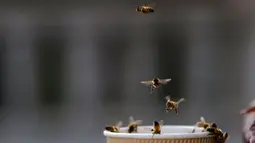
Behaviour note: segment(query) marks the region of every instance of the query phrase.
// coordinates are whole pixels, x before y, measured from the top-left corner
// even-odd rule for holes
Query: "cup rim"
[[[104,134],[106,137],[119,138],[125,138],[150,139],[168,139],[189,138],[203,138],[210,137],[209,133],[207,132],[200,132],[204,129],[203,128],[197,127],[194,128],[197,130],[201,130],[193,133],[192,132],[182,133],[164,133],[152,135],[152,133],[126,133],[120,132],[122,133],[116,133],[104,130]],[[166,125],[162,126],[163,130],[165,128],[177,128],[182,129],[193,130],[194,126],[175,125],[174,125]],[[137,128],[152,128],[152,126],[140,126]],[[123,127],[119,129],[122,130],[120,131],[127,130],[127,127]]]

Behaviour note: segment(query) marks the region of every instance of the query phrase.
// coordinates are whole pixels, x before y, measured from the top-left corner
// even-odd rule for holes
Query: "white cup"
[[[209,135],[208,136],[208,132],[202,132],[203,128],[196,127],[192,126],[184,126],[164,125],[161,129],[161,134],[158,134],[152,135],[151,128],[152,130],[152,126],[139,126],[138,129],[138,133],[127,133],[127,127],[124,127],[120,128],[120,133],[115,133],[107,131],[104,131],[104,135],[105,135],[107,139],[107,143],[217,143],[215,139],[215,136]],[[195,129],[195,132],[191,132]]]

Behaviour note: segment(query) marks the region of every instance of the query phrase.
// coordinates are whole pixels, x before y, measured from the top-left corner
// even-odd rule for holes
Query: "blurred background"
[[[203,115],[207,121],[216,121],[222,129],[230,133],[230,143],[241,143],[241,134],[242,118],[238,113],[254,98],[255,90],[255,51],[254,2],[250,0],[192,0],[186,1],[160,0],[156,1],[114,0],[107,1],[55,0],[48,1],[44,0],[30,1],[1,0],[0,5],[0,135],[1,143],[30,143],[34,142],[61,143],[107,143],[103,134],[104,126],[114,124],[121,119],[127,125],[129,116],[144,120],[144,125],[151,125],[153,120],[164,120],[165,124],[184,125],[192,125]],[[148,88],[140,83],[141,80],[148,80],[155,77],[164,78],[172,78],[171,82],[163,87],[163,91],[157,91],[150,95]],[[169,93],[174,101],[182,97],[187,100],[181,104],[178,117],[173,112],[165,114],[165,96]],[[136,6],[152,2],[156,2],[155,13],[148,15],[135,12]]]

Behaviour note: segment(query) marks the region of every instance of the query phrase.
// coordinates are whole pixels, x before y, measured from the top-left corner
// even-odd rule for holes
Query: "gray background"
[[[254,98],[255,90],[255,57],[253,20],[254,8],[252,1],[244,0],[221,0],[201,1],[197,0],[183,1],[164,0],[156,1],[155,13],[148,15],[138,13],[134,10],[138,5],[152,2],[131,0],[89,1],[68,0],[64,1],[46,1],[41,0],[30,1],[0,0],[0,122],[0,137],[1,143],[90,143],[106,143],[103,133],[104,125],[113,124],[119,120],[127,124],[129,115],[144,120],[144,124],[152,124],[153,120],[165,119],[165,124],[182,124],[189,125],[193,124],[203,115],[207,120],[217,122],[223,130],[229,132],[231,139],[227,142],[236,143],[241,142],[241,130],[242,118],[239,114],[240,109],[244,108]],[[148,89],[139,82],[153,77],[166,78],[172,78],[171,82],[163,87],[163,91],[149,95]],[[187,99],[181,106],[179,115],[164,112],[165,98],[168,92],[175,101],[182,97]]]

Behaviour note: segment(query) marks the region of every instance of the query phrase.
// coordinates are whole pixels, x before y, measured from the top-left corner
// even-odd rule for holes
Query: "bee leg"
[[[196,128],[195,126],[194,129],[193,128],[192,133],[194,133]]]
[[[176,115],[178,115],[178,108],[175,108]]]
[[[150,89],[150,94],[152,94],[154,90],[154,88],[151,84]]]
[[[149,88],[149,91],[151,95],[152,88],[151,84],[148,88]]]

